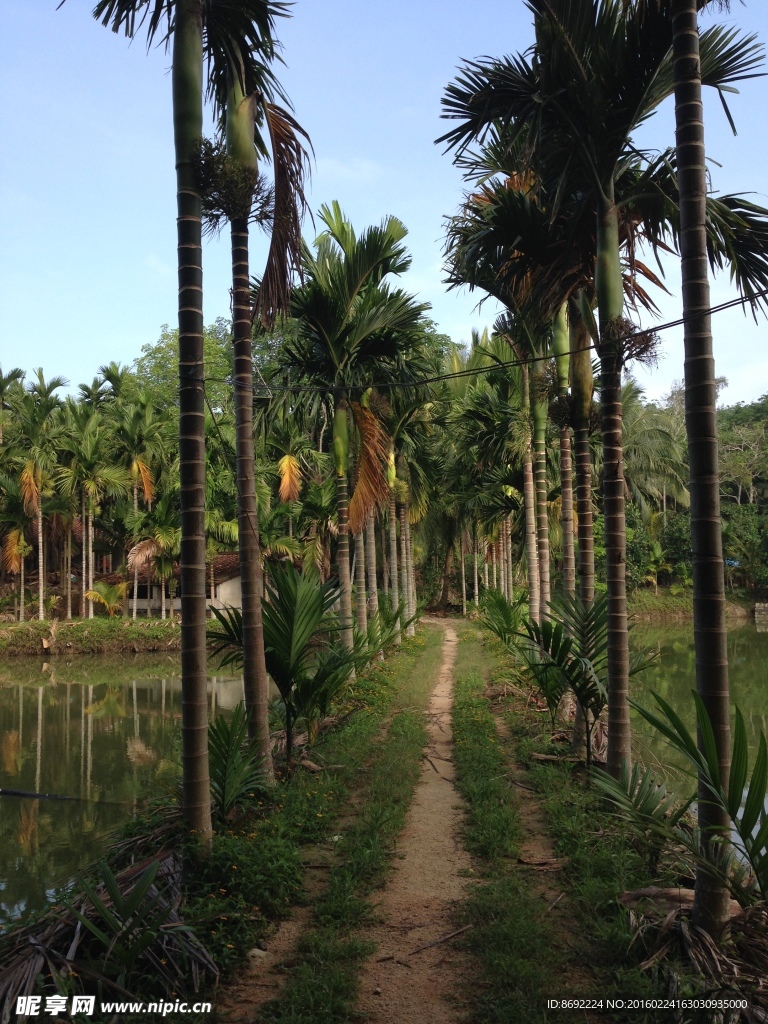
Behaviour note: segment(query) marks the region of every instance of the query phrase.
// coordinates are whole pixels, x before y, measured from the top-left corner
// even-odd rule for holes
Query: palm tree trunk
[[[705,201],[707,186],[696,0],[671,0],[674,69],[677,169],[679,182],[685,362],[684,367],[686,427],[690,465],[691,537],[693,556],[693,603],[697,690],[707,710],[714,733],[721,780],[727,791],[730,769],[729,684],[719,484],[715,374],[707,262]],[[698,867],[696,878],[693,921],[713,936],[718,936],[729,917],[729,891]],[[700,780],[698,798],[698,821],[705,839],[729,835],[729,819],[723,810],[715,805]]]
[[[621,319],[623,308],[623,286],[619,257],[618,222],[617,210],[611,194],[604,202],[598,218],[596,276],[595,280],[600,318],[601,397],[601,421],[603,445],[603,477],[608,615],[607,665],[608,669],[608,742],[607,771],[618,779],[624,762],[629,766],[631,759],[631,735],[628,698],[629,661],[626,596],[626,549],[625,486],[623,462],[621,373],[622,363]]]
[[[88,589],[93,591],[94,583],[94,561],[93,522],[94,518],[93,511],[93,501],[89,498],[88,508]],[[94,606],[93,602],[90,598],[88,601],[88,618],[93,620],[94,614]]]
[[[498,589],[497,560],[498,543],[494,542],[491,547],[492,567],[492,583],[494,591]]]
[[[487,542],[484,538],[483,543],[482,552],[483,582],[484,590],[488,592],[489,586],[489,567],[487,557],[488,559],[488,547]]]
[[[578,530],[578,591],[581,602],[585,605],[591,604],[594,597],[594,549],[593,526],[592,475],[590,444],[590,424],[592,405],[593,383],[589,333],[580,315],[572,307],[570,320],[571,356],[571,385],[574,432],[574,452]]]
[[[233,279],[233,334],[238,512],[238,546],[241,578],[243,641],[243,672],[246,708],[249,713],[249,736],[256,741],[268,777],[273,777],[269,724],[268,691],[269,686],[265,658],[262,614],[263,580],[255,488],[253,426],[253,372],[251,334],[248,221],[245,217],[231,222],[232,275]],[[211,601],[214,595],[213,560],[211,566]]]
[[[508,599],[508,576],[507,559],[508,555],[507,548],[507,538],[506,521],[503,521],[500,535],[499,546],[499,561],[500,583],[500,590],[504,597]]]
[[[38,543],[38,612],[39,620],[43,621],[45,617],[44,598],[44,558],[43,535],[42,496],[38,494],[37,521]]]
[[[573,519],[573,475],[570,427],[566,424],[562,424],[560,431],[560,463],[561,485],[561,516],[563,559],[563,589],[566,595],[575,596],[575,563]]]
[[[408,562],[406,526],[406,517],[407,515],[406,506],[404,503],[400,505],[399,513],[400,529],[400,562],[401,572],[400,576],[401,598],[404,609],[404,616],[406,620],[410,617],[410,590],[409,585]],[[406,635],[411,635],[410,631]]]
[[[338,536],[337,549],[337,558],[340,587],[340,621],[342,641],[347,650],[354,649],[354,639],[350,566],[347,465],[349,452],[348,429],[348,413],[346,401],[342,396],[338,402],[333,421],[333,442],[336,467]]]
[[[397,611],[400,601],[400,594],[398,578],[397,535],[397,511],[394,488],[390,488],[389,518],[389,547],[390,551],[391,597],[393,613]],[[398,621],[395,641],[398,645],[401,641],[400,628]]]
[[[164,576],[161,579],[161,620],[165,622],[166,616],[166,580]]]
[[[203,131],[202,106],[203,72],[202,47],[202,0],[176,0],[173,42],[172,85],[177,188],[179,364],[179,450],[181,537],[180,545],[182,720],[183,805],[186,826],[200,838],[204,852],[210,852],[212,839],[208,738],[205,569],[205,468],[201,213],[201,200],[195,176],[195,154]]]
[[[547,422],[547,401],[536,400],[531,403],[534,426],[534,452],[537,548],[540,585],[539,600],[539,621],[543,622],[549,618],[549,603],[551,598],[550,579],[549,530],[547,492],[546,430]]]
[[[67,530],[67,545],[66,568],[67,577],[66,604],[66,617],[68,621],[72,619],[72,523],[70,518]]]
[[[464,537],[463,528],[460,532],[460,551],[461,573],[461,587],[462,609],[462,616],[466,618],[467,612],[467,592],[466,583],[465,560]]]
[[[514,590],[515,568],[513,556],[512,533],[512,520],[510,515],[505,520],[504,525],[508,557],[507,558],[507,597],[510,602],[514,599]]]
[[[20,560],[20,585],[19,608],[19,622],[25,622],[25,568],[24,543],[23,530],[21,536],[22,553]]]
[[[473,587],[475,610],[479,605],[479,583],[478,560],[478,549],[477,524],[474,522],[472,531],[473,545]]]
[[[414,619],[416,612],[417,604],[415,582],[415,572],[413,558],[413,554],[412,537],[410,527],[410,521],[409,504],[406,502],[404,519],[405,523],[406,545],[406,555],[407,589],[409,608],[409,617]],[[408,636],[415,636],[415,620],[408,627],[406,632]]]
[[[525,539],[528,585],[529,616],[533,619],[539,621],[540,599],[540,581],[538,559],[536,520],[536,494],[534,484],[532,460],[530,449],[526,449],[523,460],[524,508],[525,514]],[[509,572],[509,558],[507,565],[507,575]]]
[[[132,620],[136,622],[137,614],[138,588],[138,564],[134,564],[133,577],[132,606]],[[133,488],[133,509],[135,515],[138,510],[138,486],[134,481]]]
[[[375,519],[373,511],[369,509],[365,533],[365,541],[368,585],[368,611],[370,615],[377,614],[379,605],[378,599],[377,578],[376,553]]]
[[[362,529],[354,535],[356,590],[356,614],[358,630],[364,637],[367,633],[367,610],[365,568],[366,557],[364,536]]]
[[[85,594],[88,588],[87,581],[87,573],[88,563],[87,556],[88,552],[87,541],[87,531],[86,500],[84,490],[81,494],[81,604],[80,615],[81,619],[87,618],[87,612]]]
[[[384,594],[388,596],[390,592],[389,559],[387,553],[388,535],[388,531],[384,521],[384,514],[382,511],[380,531],[380,538],[382,557],[382,581]]]

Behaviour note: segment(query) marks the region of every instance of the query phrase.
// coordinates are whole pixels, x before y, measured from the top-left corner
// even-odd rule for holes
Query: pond
[[[672,628],[639,626],[630,634],[633,648],[648,647],[658,652],[658,662],[631,681],[632,696],[651,711],[658,711],[651,694],[657,693],[673,706],[691,732],[695,733],[695,710],[691,690],[695,688],[695,660],[691,624]],[[768,733],[768,632],[758,632],[753,624],[744,624],[729,630],[728,641],[729,675],[732,712],[735,706],[739,707],[745,720],[751,765],[756,755],[759,732]],[[682,776],[682,768],[688,764],[638,713],[632,713],[633,745],[636,756],[646,764],[657,764],[665,767],[672,787],[688,795],[696,786]]]
[[[57,885],[101,854],[107,834],[136,809],[140,799],[157,794],[176,779],[180,759],[181,687],[179,655],[148,654],[131,656],[85,655],[70,660],[0,659],[0,789],[75,799],[34,799],[0,795],[0,930],[27,910],[38,910],[53,898]],[[209,713],[230,710],[243,696],[242,677],[220,676],[209,679]]]

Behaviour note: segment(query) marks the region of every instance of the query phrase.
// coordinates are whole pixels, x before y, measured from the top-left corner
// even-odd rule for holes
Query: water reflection
[[[141,655],[136,657],[84,656],[67,663],[7,659],[0,662],[0,789],[71,799],[35,799],[0,795],[0,927],[27,909],[38,909],[53,898],[57,884],[100,854],[106,834],[135,810],[142,797],[154,795],[175,777],[180,757],[181,689],[178,657]],[[209,712],[227,713],[242,697],[242,678],[218,677],[209,680]]]
[[[658,651],[659,658],[656,664],[632,680],[632,696],[649,709],[656,710],[650,691],[656,692],[668,701],[681,717],[691,732],[695,731],[695,710],[691,692],[696,686],[692,626],[674,628],[638,627],[631,634],[633,647],[649,647]],[[759,633],[751,623],[729,630],[728,647],[730,690],[732,708],[738,705],[745,719],[751,759],[755,757],[759,732],[768,733],[768,704],[765,697],[768,656],[768,633]],[[646,763],[656,763],[671,770],[672,776],[679,775],[687,763],[638,715],[633,713],[633,741],[636,753]],[[686,780],[685,789],[687,793],[692,787]]]

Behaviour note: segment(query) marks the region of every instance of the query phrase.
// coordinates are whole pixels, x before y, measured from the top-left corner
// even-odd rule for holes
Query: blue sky
[[[100,365],[113,359],[128,365],[176,314],[175,207],[169,68],[166,52],[112,34],[91,18],[89,0],[70,0],[57,12],[55,0],[6,0],[0,50],[0,312],[2,365],[64,375],[73,385],[93,379]],[[443,217],[455,211],[463,190],[460,176],[433,140],[447,128],[440,118],[440,97],[462,59],[524,50],[533,38],[524,0],[475,0],[470,9],[456,0],[392,0],[386,5],[354,0],[298,0],[280,29],[285,65],[280,74],[298,118],[311,135],[317,159],[309,198],[313,209],[336,198],[358,229],[392,212],[407,224],[413,265],[403,284],[431,304],[436,325],[456,341],[469,340],[471,329],[492,324],[494,306],[475,311],[476,295],[447,292],[441,281]],[[768,146],[764,124],[768,103],[768,78],[746,82],[730,104],[741,134],[733,138],[716,96],[707,100],[707,147],[715,190],[752,192],[752,200],[768,205]],[[751,401],[768,391],[767,323],[730,311],[714,319],[717,371],[730,381],[721,401]],[[205,243],[205,322],[229,312],[229,247],[227,236]],[[662,397],[682,374],[681,332],[667,331],[659,367],[635,373],[650,397]],[[644,128],[642,144],[661,147],[674,143],[671,104]],[[666,281],[672,295],[658,297],[664,322],[680,315],[676,261],[668,260]],[[734,7],[730,20],[745,31],[759,32],[759,3]],[[724,276],[713,283],[714,304],[736,296]],[[251,267],[258,272],[266,252],[265,239],[256,237]]]

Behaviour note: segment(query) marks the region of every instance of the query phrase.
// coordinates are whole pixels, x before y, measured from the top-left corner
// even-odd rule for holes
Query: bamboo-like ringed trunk
[[[592,471],[590,444],[590,424],[592,405],[593,381],[591,364],[590,337],[582,318],[573,308],[570,320],[573,433],[573,448],[576,490],[576,506],[578,538],[578,592],[581,602],[585,605],[591,604],[594,598],[594,549],[593,526]]]
[[[526,450],[523,459],[524,506],[525,518],[525,544],[528,582],[529,614],[532,619],[539,622],[540,596],[540,577],[539,573],[536,522],[536,500],[534,484],[532,460],[530,450]],[[506,571],[509,572],[509,564]]]
[[[90,498],[88,505],[88,589],[93,591],[94,585],[94,524],[93,499]],[[94,605],[93,600],[88,599],[88,618],[93,620],[94,614]]]
[[[401,599],[404,609],[404,619],[407,620],[410,616],[410,593],[408,569],[407,537],[406,532],[406,519],[407,513],[405,504],[401,504],[399,508],[400,536],[400,581]]]
[[[573,510],[573,476],[570,427],[564,423],[560,429],[560,463],[561,485],[561,517],[563,556],[563,591],[570,596],[575,596],[575,564]]]
[[[179,367],[179,422],[181,639],[183,804],[185,823],[199,838],[204,853],[210,853],[212,838],[208,737],[205,566],[205,471],[202,243],[201,239],[201,199],[195,175],[195,155],[203,130],[202,107],[203,77],[201,0],[176,0],[173,40],[172,77],[173,111],[177,188]]]
[[[624,762],[629,767],[631,760],[631,734],[628,698],[629,658],[626,594],[626,552],[625,485],[623,457],[621,375],[623,354],[620,330],[615,332],[615,326],[623,311],[623,285],[619,260],[618,223],[617,209],[610,196],[600,210],[597,233],[596,289],[600,316],[601,398],[601,420],[603,447],[603,480],[608,611],[607,646],[608,690],[608,743],[607,770],[615,778],[619,778]]]
[[[384,514],[382,511],[380,527],[380,538],[382,557],[382,581],[384,594],[388,596],[390,592],[389,561],[387,553],[388,541],[388,532],[387,527],[384,521]]]
[[[474,522],[472,531],[473,553],[473,589],[475,609],[479,607],[479,583],[478,560],[478,547],[477,526]]]
[[[38,613],[40,621],[44,620],[45,616],[44,599],[44,577],[45,573],[44,558],[43,529],[42,504],[42,495],[38,494],[37,520],[38,542]]]
[[[390,488],[390,494],[388,530],[389,534],[391,594],[392,611],[396,614],[400,601],[400,590],[398,578],[397,533],[397,511],[394,488]],[[399,644],[401,640],[400,620],[398,616],[395,639],[395,643]]]
[[[362,529],[354,535],[356,591],[356,609],[357,627],[360,634],[364,636],[367,634],[367,610],[365,568],[366,557],[364,536]]]
[[[462,610],[462,616],[466,618],[467,612],[467,600],[466,583],[465,560],[464,537],[463,528],[460,532],[460,551],[461,573],[461,588]]]
[[[514,600],[515,565],[513,555],[512,532],[512,519],[510,514],[505,521],[504,526],[507,544],[508,557],[507,562],[507,597],[510,602]]]
[[[546,441],[547,409],[546,402],[537,400],[532,403],[534,427],[534,462],[537,548],[540,586],[539,599],[539,621],[544,623],[549,617],[549,605],[551,598],[550,575],[549,535]]]
[[[365,543],[367,578],[368,608],[369,616],[377,613],[379,608],[377,578],[376,551],[375,518],[373,510],[368,511],[365,532]]]
[[[677,166],[679,182],[685,363],[684,368],[686,429],[690,465],[691,539],[693,554],[693,605],[697,691],[708,713],[713,729],[721,782],[727,791],[730,768],[730,718],[724,571],[720,511],[715,372],[711,327],[706,234],[706,204],[707,186],[697,11],[696,0],[671,0],[673,39]],[[696,876],[693,922],[716,938],[729,918],[729,891],[699,867]],[[698,790],[698,820],[705,842],[717,836],[729,837],[729,816],[713,802],[702,778]]]
[[[132,620],[136,622],[137,614],[138,588],[138,564],[135,562],[133,570],[132,605]],[[136,482],[133,483],[133,509],[135,515],[138,509],[138,487]]]
[[[417,608],[417,604],[415,582],[415,571],[413,557],[413,553],[412,536],[410,526],[410,516],[408,503],[406,503],[404,520],[405,522],[407,565],[407,575],[409,610],[409,615],[413,620],[408,627],[406,632],[408,636],[415,636],[415,617]]]
[[[354,646],[353,623],[351,592],[349,537],[348,510],[348,489],[346,472],[336,475],[337,490],[338,537],[337,550],[337,562],[340,586],[340,618],[342,642],[348,650],[352,650]]]
[[[66,602],[66,616],[67,620],[72,620],[72,524],[71,519],[68,523],[67,534],[67,546],[66,565],[67,579]]]

